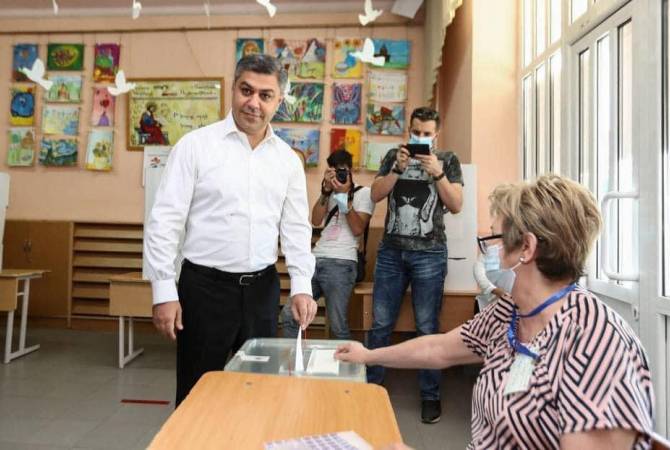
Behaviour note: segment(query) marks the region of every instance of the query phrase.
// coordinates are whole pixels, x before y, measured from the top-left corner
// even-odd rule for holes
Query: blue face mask
[[[433,137],[429,136],[424,136],[424,137],[413,135],[415,134],[410,133],[409,145],[410,144],[422,144],[429,145],[432,149],[432,145]]]
[[[516,274],[515,269],[522,263],[519,262],[511,268],[488,271],[487,270],[486,275],[490,282],[495,286],[501,289],[507,293],[511,294],[516,278]]]
[[[501,269],[500,268],[500,258],[499,253],[500,249],[500,245],[493,245],[495,246],[490,246],[486,248],[486,252],[484,255],[484,265],[487,272]]]

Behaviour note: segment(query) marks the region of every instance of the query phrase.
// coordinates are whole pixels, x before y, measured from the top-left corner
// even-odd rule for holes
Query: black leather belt
[[[249,286],[251,285],[266,275],[276,272],[275,266],[271,265],[261,270],[253,272],[239,273],[225,272],[217,269],[196,264],[186,259],[184,259],[183,265],[196,272],[213,279],[221,280],[232,281],[241,286]]]

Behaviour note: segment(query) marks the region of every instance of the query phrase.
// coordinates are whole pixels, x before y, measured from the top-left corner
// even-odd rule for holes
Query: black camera
[[[347,182],[349,175],[349,170],[345,168],[338,168],[337,167],[335,177],[336,175],[336,179],[339,183],[344,184]]]

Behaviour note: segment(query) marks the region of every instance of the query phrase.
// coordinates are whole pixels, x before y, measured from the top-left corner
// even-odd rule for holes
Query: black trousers
[[[231,351],[236,352],[247,339],[258,337],[275,337],[277,333],[280,288],[278,275],[274,265],[250,276],[245,276],[240,280],[240,274],[232,274],[197,265],[185,260],[182,269],[178,286],[178,290],[182,313],[183,330],[177,332],[177,382],[176,405],[180,404],[203,374],[209,371],[222,370]]]

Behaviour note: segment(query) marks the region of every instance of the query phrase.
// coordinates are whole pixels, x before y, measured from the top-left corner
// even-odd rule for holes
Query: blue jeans
[[[390,337],[397,321],[404,294],[411,282],[411,291],[417,336],[439,333],[439,315],[441,310],[444,282],[447,272],[447,250],[414,251],[397,249],[381,243],[377,255],[374,277],[373,302],[373,321],[372,328],[368,334],[368,347],[371,349],[388,346],[390,342]],[[440,396],[441,371],[421,369],[418,374],[422,400],[438,400]],[[367,370],[367,381],[379,384],[383,383],[385,369],[381,366],[370,366]]]
[[[312,281],[313,298],[315,299],[325,296],[326,310],[331,332],[331,336],[337,339],[350,339],[350,332],[347,319],[349,302],[355,283],[357,272],[357,261],[329,258],[316,258],[315,272]],[[291,305],[290,299],[282,309],[281,316],[282,330],[284,337],[297,337],[299,324],[292,318]]]

